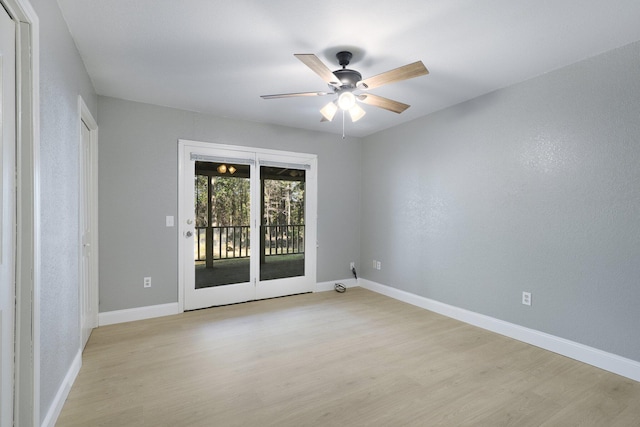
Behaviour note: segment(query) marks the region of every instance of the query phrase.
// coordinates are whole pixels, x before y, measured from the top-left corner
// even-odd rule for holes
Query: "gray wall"
[[[362,274],[366,279],[581,343],[636,360],[640,360],[639,320],[640,276],[640,43],[635,43],[363,139],[361,254]],[[522,291],[532,291],[533,306],[527,307],[520,304]],[[382,260],[382,271],[372,270],[371,259]]]
[[[30,0],[31,4],[38,15],[40,26],[40,140],[41,244],[41,305],[40,320],[41,342],[41,396],[40,401],[41,417],[44,418],[80,347],[78,295],[78,244],[79,124],[78,95],[82,95],[93,115],[97,118],[97,97],[56,2],[48,0]]]
[[[164,227],[164,216],[177,214],[177,138],[182,138],[319,154],[318,282],[348,278],[348,261],[360,259],[359,271],[368,279],[639,360],[640,343],[637,339],[640,263],[640,167],[640,47],[637,43],[477,99],[365,139],[342,140],[336,136],[203,115],[96,96],[55,1],[30,0],[40,20],[41,178],[41,417],[45,416],[79,348],[78,307],[78,122],[77,97],[80,93],[100,124],[100,311],[108,311],[177,301],[177,229]],[[533,307],[520,305],[521,291],[533,292]],[[148,274],[154,278],[154,288],[142,292],[141,279]],[[371,259],[382,260],[382,271],[371,270]]]
[[[318,241],[317,278],[319,282],[350,278],[349,262],[359,260],[359,205],[361,142],[357,139],[342,140],[340,136],[230,119],[99,96],[98,104],[100,132],[99,151],[100,312],[176,302],[178,297],[178,245],[177,227],[167,228],[164,221],[167,215],[177,216],[177,167],[178,139],[184,139],[318,154]],[[143,276],[152,276],[153,288],[143,289]]]

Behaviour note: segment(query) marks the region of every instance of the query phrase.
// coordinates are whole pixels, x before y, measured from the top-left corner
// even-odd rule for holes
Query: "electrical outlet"
[[[382,262],[378,261],[376,263],[376,268],[377,270],[381,270],[381,263]]]
[[[151,277],[144,277],[143,282],[144,289],[145,288],[150,288],[151,286]]]
[[[355,267],[355,262],[351,261],[353,262],[350,262],[350,270],[353,270]]]
[[[531,306],[532,302],[531,292],[522,292],[522,304],[524,305]]]

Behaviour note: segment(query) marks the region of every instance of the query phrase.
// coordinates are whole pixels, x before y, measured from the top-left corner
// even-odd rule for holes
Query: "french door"
[[[180,275],[184,309],[189,310],[307,292],[312,291],[315,284],[316,246],[316,155],[247,148],[180,140],[179,144],[180,156],[180,204],[179,221]]]

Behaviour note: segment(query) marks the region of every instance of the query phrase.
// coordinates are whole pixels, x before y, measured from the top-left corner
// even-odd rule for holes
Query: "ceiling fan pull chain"
[[[345,110],[342,110],[343,122],[342,131],[342,139],[345,139]]]

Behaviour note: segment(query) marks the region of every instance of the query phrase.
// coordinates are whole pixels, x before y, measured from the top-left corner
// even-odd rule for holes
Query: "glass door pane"
[[[250,165],[195,161],[194,190],[195,227],[194,234],[195,289],[200,289],[249,282],[250,278],[251,235],[250,222],[251,214]]]
[[[265,281],[292,277],[305,276],[305,196],[306,170],[284,167],[260,166],[261,198],[260,261],[260,281]]]

